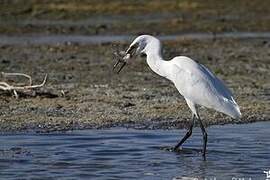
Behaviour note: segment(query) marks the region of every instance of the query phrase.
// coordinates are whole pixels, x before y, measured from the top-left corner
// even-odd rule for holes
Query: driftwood
[[[47,80],[47,73],[45,76],[42,83],[37,85],[32,85],[32,80],[31,76],[27,75],[28,74],[18,73],[6,73],[2,72],[2,76],[6,77],[11,76],[19,76],[27,78],[29,80],[29,84],[27,85],[21,86],[17,86],[11,85],[4,81],[0,82],[0,90],[4,91],[8,91],[13,93],[16,98],[18,98],[19,97],[17,91],[23,90],[27,90],[39,88],[44,86]]]

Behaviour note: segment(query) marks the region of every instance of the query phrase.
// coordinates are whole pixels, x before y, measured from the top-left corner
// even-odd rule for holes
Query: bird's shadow
[[[170,146],[161,146],[163,147],[158,147],[159,150],[168,152],[172,152],[176,154],[185,156],[202,155],[202,151],[201,149],[197,149],[188,147],[181,147],[175,150],[174,147]],[[222,157],[225,157],[233,155],[240,155],[238,154],[240,153],[229,150],[207,150],[207,154],[212,154],[212,158],[214,156]],[[205,160],[208,158],[204,157],[203,156],[203,160]]]
[[[173,152],[179,154],[197,154],[201,153],[201,149],[190,148],[186,148],[185,146],[185,148],[181,147],[175,150],[174,147],[168,146],[162,146],[164,147],[159,147],[160,150],[169,152]]]
[[[174,149],[174,147],[168,146],[162,146],[164,147],[159,147],[159,149],[163,151],[172,152],[178,155],[185,156],[183,157],[188,157],[196,155],[197,158],[199,154],[200,157],[202,154],[202,153],[201,149],[190,148],[186,148],[185,146],[185,148],[181,147],[177,149]],[[203,157],[202,155],[203,161],[206,161],[206,157],[204,155]]]

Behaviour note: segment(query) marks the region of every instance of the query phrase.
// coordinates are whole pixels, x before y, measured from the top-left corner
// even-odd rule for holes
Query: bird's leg
[[[195,116],[193,113],[192,117],[192,121],[190,126],[187,132],[180,142],[174,147],[174,151],[176,151],[188,138],[192,135],[192,131],[195,121]]]
[[[203,137],[203,141],[204,139],[203,144],[203,153],[202,151],[203,155],[202,153],[204,159],[206,159],[206,155],[205,157],[206,152],[207,140],[207,133],[201,120],[199,116],[198,115],[198,120],[202,131]]]

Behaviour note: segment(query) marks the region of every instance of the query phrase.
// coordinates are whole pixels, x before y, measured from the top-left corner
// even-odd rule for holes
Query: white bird
[[[199,121],[203,136],[203,147],[202,154],[205,159],[207,140],[207,134],[203,124],[198,113],[197,105],[199,105],[214,109],[230,116],[233,118],[237,119],[241,117],[241,113],[239,107],[234,99],[230,90],[224,85],[222,81],[215,76],[212,72],[203,65],[196,62],[192,59],[184,56],[178,56],[169,61],[163,60],[161,50],[161,42],[156,38],[149,35],[140,35],[130,45],[126,52],[126,56],[122,61],[124,62],[119,71],[120,72],[122,68],[126,63],[125,58],[127,59],[132,55],[141,53],[146,54],[147,58],[146,59],[147,63],[155,73],[168,79],[173,82],[178,91],[184,98],[192,113],[192,122],[189,129],[183,138],[173,149],[176,150],[191,136],[193,127],[196,119]],[[118,62],[115,66],[117,66]]]

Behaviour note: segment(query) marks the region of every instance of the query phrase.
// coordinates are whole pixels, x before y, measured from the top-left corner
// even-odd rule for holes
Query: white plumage
[[[225,86],[223,82],[219,79],[208,69],[204,66],[196,62],[190,58],[183,56],[178,56],[168,61],[163,60],[161,53],[161,46],[160,41],[156,38],[152,36],[148,35],[141,35],[134,40],[131,44],[126,52],[128,54],[132,54],[133,49],[137,48],[136,51],[138,53],[143,53],[147,55],[147,62],[151,69],[156,73],[172,81],[179,92],[185,99],[188,105],[192,112],[193,116],[193,121],[189,130],[185,137],[182,140],[175,148],[177,148],[191,135],[194,122],[196,117],[199,121],[204,135],[204,150],[203,154],[205,158],[205,151],[207,140],[207,135],[201,122],[196,105],[199,105],[214,109],[230,116],[233,118],[240,118],[241,116],[240,110],[232,95],[231,91]]]

